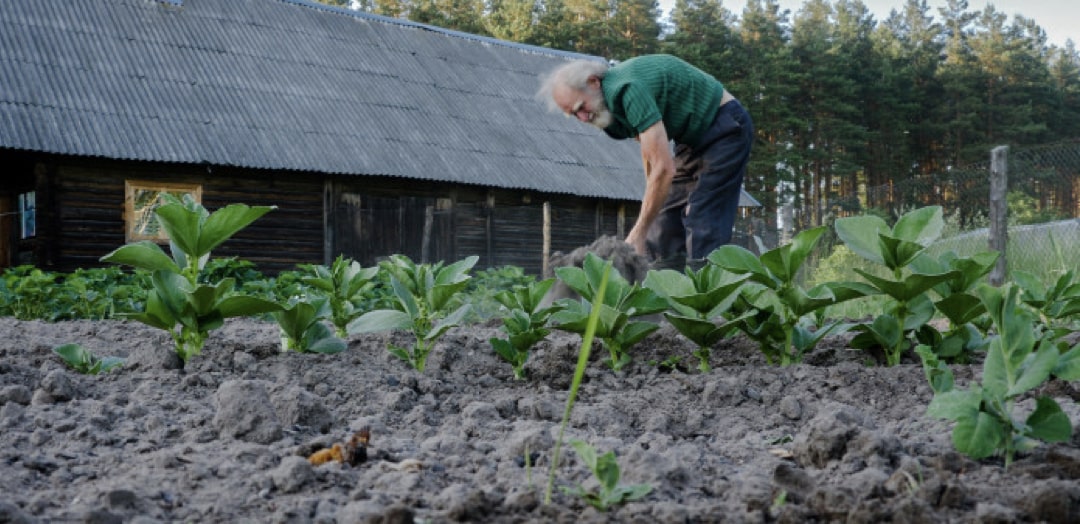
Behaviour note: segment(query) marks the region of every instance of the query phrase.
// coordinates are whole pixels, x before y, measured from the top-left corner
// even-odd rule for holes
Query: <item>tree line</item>
[[[777,206],[789,201],[796,210],[797,229],[821,224],[829,218],[871,208],[894,215],[901,209],[939,203],[956,209],[968,183],[949,173],[987,159],[992,146],[1046,144],[1080,136],[1080,55],[1071,39],[1062,46],[1051,45],[1037,21],[1019,15],[1011,18],[991,5],[976,11],[964,0],[949,0],[944,8],[931,9],[925,0],[909,0],[879,21],[860,0],[808,0],[795,12],[780,8],[775,0],[748,0],[738,14],[718,0],[677,0],[669,19],[662,20],[655,0],[323,0],[329,3],[500,39],[622,60],[643,54],[661,52],[677,55],[714,75],[748,107],[758,131],[745,188],[764,204],[763,216],[772,222]],[[1074,187],[1078,166],[1073,166],[1064,183]]]

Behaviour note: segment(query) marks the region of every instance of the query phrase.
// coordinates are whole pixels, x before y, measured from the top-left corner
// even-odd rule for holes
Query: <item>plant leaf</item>
[[[407,313],[396,310],[373,310],[357,318],[349,323],[346,330],[351,334],[367,333],[391,330],[403,329],[408,330],[412,330],[412,319]]]
[[[939,238],[944,227],[943,211],[941,206],[927,206],[912,210],[899,218],[892,231],[892,236],[902,240],[927,246]]]
[[[834,226],[837,236],[855,253],[870,261],[882,264],[886,263],[880,249],[879,234],[890,234],[891,230],[883,218],[871,215],[837,218]]]
[[[179,274],[180,270],[174,261],[156,243],[149,241],[142,241],[128,244],[117,249],[101,258],[101,261],[110,263],[130,266],[151,271],[164,270]]]
[[[262,216],[277,207],[275,206],[260,206],[250,207],[245,204],[231,204],[212,213],[205,221],[199,230],[198,243],[194,252],[185,250],[189,255],[194,254],[201,257],[209,253],[219,245],[239,231],[243,229]]]
[[[964,417],[958,420],[953,432],[953,442],[956,449],[974,459],[979,459],[991,456],[1001,445],[1006,437],[1004,429],[997,419],[990,415],[980,411],[974,416]]]
[[[1062,410],[1056,401],[1047,397],[1038,397],[1036,401],[1036,408],[1027,418],[1026,423],[1030,430],[1029,436],[1048,442],[1065,442],[1070,440],[1072,436],[1072,426],[1069,418]]]

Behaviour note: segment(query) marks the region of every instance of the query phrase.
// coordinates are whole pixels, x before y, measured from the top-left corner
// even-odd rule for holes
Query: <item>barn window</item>
[[[154,213],[155,209],[164,203],[163,195],[168,194],[180,199],[185,195],[191,195],[197,202],[201,203],[202,187],[197,184],[180,184],[153,182],[134,181],[125,181],[125,212],[126,238],[128,242],[147,240],[158,242],[166,242],[167,238],[165,231],[161,229]]]
[[[20,225],[20,239],[26,239],[36,237],[36,192],[26,192],[18,195],[18,213]]]

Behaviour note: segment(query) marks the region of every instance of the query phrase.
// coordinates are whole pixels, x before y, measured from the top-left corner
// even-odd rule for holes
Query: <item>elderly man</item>
[[[668,55],[647,55],[630,59],[611,67],[599,61],[581,60],[570,62],[552,71],[543,81],[537,96],[546,100],[550,108],[602,129],[613,139],[634,138],[639,142],[646,176],[646,187],[638,220],[625,240],[639,252],[655,259],[655,267],[683,268],[687,263],[698,267],[712,250],[730,241],[742,184],[752,144],[753,126],[750,116],[741,105],[715,78],[679,58]],[[676,143],[673,153],[668,140]]]

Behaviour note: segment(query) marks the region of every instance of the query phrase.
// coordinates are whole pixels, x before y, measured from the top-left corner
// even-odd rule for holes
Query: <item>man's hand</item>
[[[646,239],[649,229],[661,210],[668,195],[675,170],[668,137],[663,122],[659,121],[651,126],[638,136],[646,179],[646,186],[639,215],[636,223],[626,238],[626,242],[634,247],[638,253],[646,254]]]
[[[647,254],[646,241],[647,230],[641,230],[639,227],[635,226],[626,237],[625,242],[633,247],[637,253],[645,255]]]

